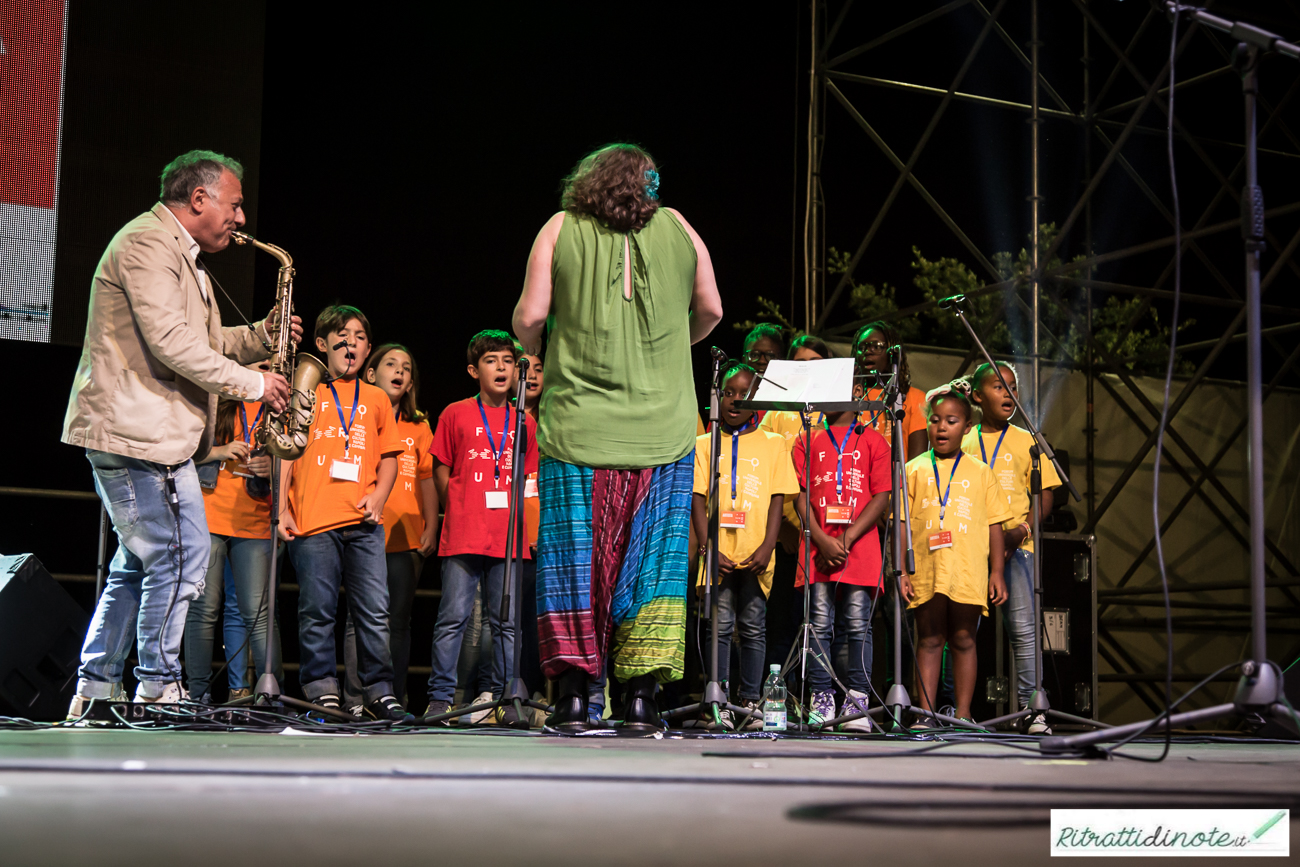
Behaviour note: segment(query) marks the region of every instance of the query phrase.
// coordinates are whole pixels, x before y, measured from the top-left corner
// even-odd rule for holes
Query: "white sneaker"
[[[89,709],[92,701],[98,700],[102,702],[125,702],[129,700],[122,683],[118,682],[112,685],[110,696],[105,699],[96,699],[78,694],[74,695],[70,705],[67,717],[68,720],[80,720]]]
[[[756,712],[745,718],[739,726],[739,730],[746,731],[761,731],[763,727],[763,712],[761,702],[754,700],[744,700],[741,705],[747,709]]]
[[[494,709],[487,709],[478,711],[463,718],[472,724],[490,724],[493,720]],[[479,694],[470,705],[478,705],[492,702],[494,699],[492,692],[486,691]]]
[[[869,706],[868,694],[857,690],[850,690],[843,703],[840,713],[842,715],[859,712],[858,706],[854,703],[853,698],[861,704],[861,708],[864,712]],[[840,731],[865,732],[871,732],[873,728],[869,717],[865,716],[840,724]]]
[[[1042,735],[1046,736],[1052,734],[1052,730],[1047,721],[1045,714],[1038,713],[1031,717],[1027,729],[1027,734],[1032,735]]]
[[[142,704],[177,704],[183,701],[187,701],[189,697],[187,692],[177,682],[170,682],[166,686],[162,694],[152,698],[142,695],[143,684],[137,687],[134,702]]]

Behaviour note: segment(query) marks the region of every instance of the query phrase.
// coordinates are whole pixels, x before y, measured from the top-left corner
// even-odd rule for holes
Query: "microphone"
[[[522,373],[526,374],[529,368],[530,364],[528,357],[525,355],[521,355],[516,361],[516,365]]]
[[[728,360],[728,356],[724,351],[714,345],[711,349],[711,356],[715,359],[721,361]]]
[[[950,309],[964,305],[966,300],[965,295],[960,294],[941,299],[938,303],[939,309]]]
[[[896,344],[889,347],[887,351],[887,360],[891,363],[901,363],[902,351],[901,345]]]
[[[336,351],[341,348],[347,345],[347,340],[341,340],[336,344],[331,347],[331,351]]]

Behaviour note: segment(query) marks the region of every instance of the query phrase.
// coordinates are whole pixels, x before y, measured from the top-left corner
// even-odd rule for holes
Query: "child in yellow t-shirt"
[[[741,364],[724,376],[720,409],[721,421],[721,446],[719,452],[719,530],[718,643],[718,680],[724,684],[728,681],[731,637],[738,620],[741,643],[741,668],[738,698],[743,706],[760,709],[757,717],[751,717],[750,727],[761,727],[760,695],[766,648],[766,598],[772,587],[773,555],[779,533],[784,497],[798,493],[799,486],[782,436],[759,429],[753,411],[735,408],[735,401],[745,399],[753,384],[754,368]],[[698,539],[708,539],[706,504],[711,467],[709,435],[696,439],[692,521]]]
[[[902,596],[915,611],[918,634],[917,662],[921,707],[934,710],[945,641],[953,653],[956,716],[968,720],[976,677],[975,633],[980,615],[988,613],[987,600],[999,605],[1007,599],[1003,575],[1003,536],[1001,523],[1011,516],[1002,491],[987,464],[962,452],[961,441],[973,424],[973,407],[969,395],[969,384],[961,380],[931,391],[927,396],[930,450],[906,464],[912,539],[916,560],[916,575],[902,578]]]
[[[1011,516],[1003,524],[1006,563],[1005,568],[1008,602],[1003,611],[1016,668],[1018,696],[1022,707],[1028,707],[1033,693],[1038,632],[1033,589],[1033,540],[1031,531],[1030,450],[1036,443],[1030,432],[1009,423],[1017,410],[1010,393],[1018,395],[1015,371],[1009,364],[1000,361],[1001,379],[992,365],[982,364],[970,378],[974,403],[981,411],[981,422],[963,438],[962,449],[966,454],[978,457],[992,469],[1005,498]],[[1040,513],[1044,518],[1050,513],[1052,501],[1051,489],[1060,485],[1061,481],[1050,461],[1040,460],[1040,468],[1043,496],[1040,501]],[[1046,735],[1052,733],[1043,714],[1036,714],[1028,720],[1028,733]]]

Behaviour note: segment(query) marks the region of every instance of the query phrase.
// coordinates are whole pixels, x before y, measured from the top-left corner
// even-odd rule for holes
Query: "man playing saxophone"
[[[134,640],[138,643],[136,702],[176,702],[184,696],[178,655],[189,602],[202,592],[210,548],[202,498],[193,458],[205,454],[211,445],[218,396],[265,402],[278,412],[286,406],[290,389],[283,376],[246,369],[241,365],[268,357],[280,324],[271,317],[253,326],[222,327],[213,287],[198,253],[217,253],[230,245],[231,232],[244,224],[241,164],[219,153],[195,150],[175,158],[161,173],[161,202],[123,227],[110,242],[94,274],[85,339],[65,418],[62,441],[86,449],[98,493],[112,521],[120,543],[85,640],[71,717],[82,717],[92,699],[127,700],[122,685],[123,666]],[[293,316],[289,325],[294,342],[301,339],[301,321]]]

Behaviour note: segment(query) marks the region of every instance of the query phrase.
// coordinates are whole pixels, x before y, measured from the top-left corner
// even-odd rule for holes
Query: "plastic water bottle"
[[[763,731],[783,732],[787,729],[786,686],[780,674],[780,666],[773,663],[770,667],[770,673],[765,682],[763,692]]]

